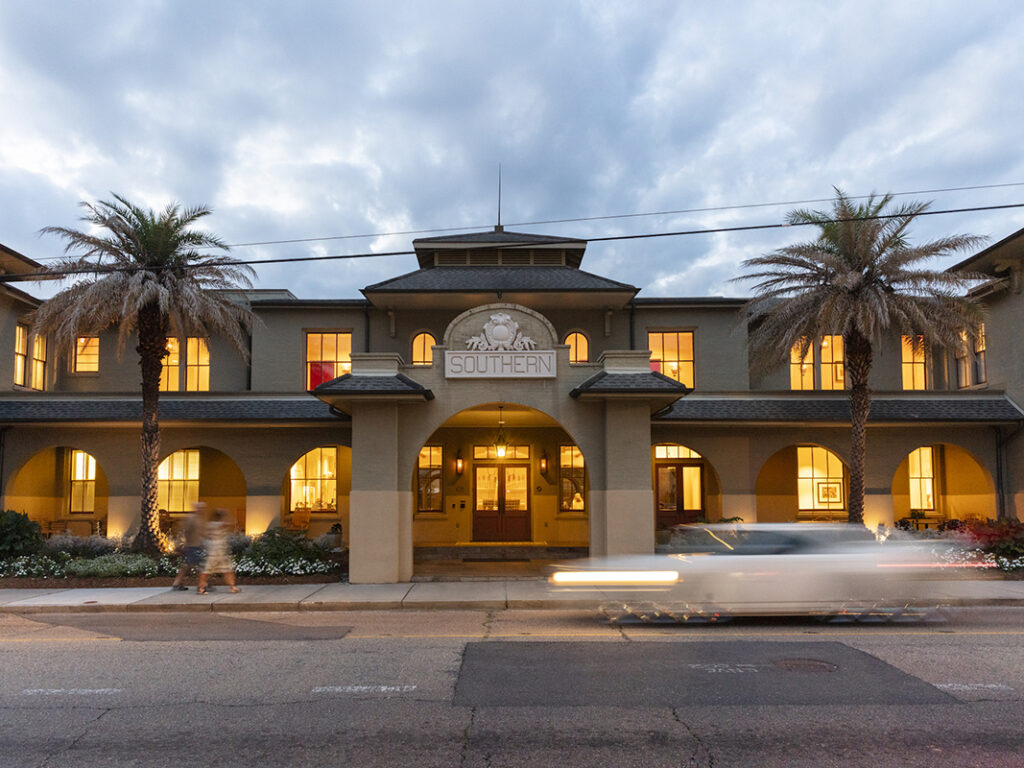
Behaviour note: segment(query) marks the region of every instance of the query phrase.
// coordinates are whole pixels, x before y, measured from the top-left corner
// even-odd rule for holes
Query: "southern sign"
[[[500,312],[490,316],[481,333],[468,339],[466,343],[467,351],[445,351],[445,378],[554,378],[556,374],[555,350],[535,350],[536,343],[520,331],[519,325],[508,313]]]

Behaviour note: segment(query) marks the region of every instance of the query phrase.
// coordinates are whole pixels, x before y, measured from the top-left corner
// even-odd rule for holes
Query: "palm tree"
[[[955,235],[912,246],[908,238],[908,226],[931,205],[915,201],[893,206],[891,194],[856,203],[837,189],[832,211],[791,210],[788,223],[818,227],[818,239],[787,246],[765,255],[743,261],[743,267],[757,270],[737,280],[756,280],[755,297],[747,305],[750,330],[748,339],[753,370],[764,373],[789,361],[792,348],[799,346],[801,357],[822,334],[843,335],[851,417],[849,523],[863,524],[866,424],[872,403],[868,381],[875,348],[890,334],[907,334],[927,345],[949,349],[964,343],[964,333],[976,339],[982,319],[982,308],[965,293],[968,286],[979,276],[926,269],[921,262],[980,245],[986,238],[970,235]]]
[[[216,291],[251,287],[252,268],[220,253],[229,249],[216,235],[195,229],[193,225],[212,211],[204,206],[183,209],[175,202],[159,213],[140,207],[115,194],[113,202],[81,203],[86,210],[81,219],[91,225],[88,232],[61,227],[46,227],[40,232],[57,235],[66,241],[63,260],[47,269],[64,277],[85,276],[44,303],[34,313],[33,332],[50,335],[58,353],[70,354],[79,335],[96,335],[114,325],[118,327],[118,358],[134,333],[141,372],[142,408],[141,526],[134,546],[145,551],[165,550],[169,544],[159,531],[157,474],[160,451],[158,404],[163,359],[168,353],[168,335],[207,337],[213,333],[227,338],[244,358],[247,354],[247,334],[254,318],[249,308]]]

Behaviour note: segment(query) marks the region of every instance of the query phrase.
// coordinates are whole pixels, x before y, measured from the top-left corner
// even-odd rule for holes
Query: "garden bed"
[[[151,578],[137,577],[86,577],[62,578],[0,577],[0,589],[62,589],[85,588],[134,587],[170,587],[173,581],[172,576],[159,576]],[[240,586],[255,585],[317,584],[347,581],[346,574],[330,573],[328,574],[287,575],[257,577],[253,576],[239,577],[235,580]],[[223,585],[223,580],[217,576],[210,579],[210,585],[216,588]],[[183,582],[194,592],[197,580],[193,577]]]

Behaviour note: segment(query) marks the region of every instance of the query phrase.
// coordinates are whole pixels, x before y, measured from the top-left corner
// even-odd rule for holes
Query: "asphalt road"
[[[0,613],[0,768],[46,766],[385,766],[809,766],[1024,767],[1024,608],[966,608],[952,611],[944,624],[836,625],[805,621],[748,621],[712,626],[614,626],[588,611],[416,611],[220,614],[95,613],[18,616]]]

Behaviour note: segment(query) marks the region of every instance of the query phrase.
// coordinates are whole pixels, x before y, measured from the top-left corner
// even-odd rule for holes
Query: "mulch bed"
[[[29,589],[59,589],[115,587],[170,587],[174,577],[165,576],[152,578],[136,577],[44,579],[41,578],[0,577],[0,589],[20,588]],[[256,577],[236,577],[237,584],[242,585],[318,584],[330,582],[345,581],[345,576],[337,574],[316,574],[312,575],[295,575]],[[196,587],[196,578],[185,579],[185,584],[191,588]],[[210,580],[211,587],[225,583],[219,578],[215,577]]]

